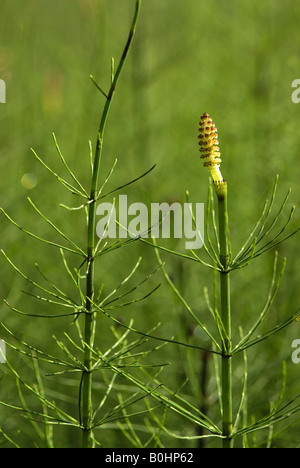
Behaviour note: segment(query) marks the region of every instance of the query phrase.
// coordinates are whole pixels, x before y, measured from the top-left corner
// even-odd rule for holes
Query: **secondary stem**
[[[233,442],[231,435],[232,431],[232,371],[231,340],[231,319],[230,296],[230,274],[228,270],[229,260],[229,250],[228,223],[227,198],[227,184],[224,180],[217,188],[218,204],[219,226],[220,248],[220,259],[223,269],[220,274],[221,316],[224,328],[224,336],[222,354],[222,373],[221,377],[222,387],[222,430],[224,438],[223,441],[223,448],[232,448]]]
[[[86,291],[84,345],[84,369],[82,377],[82,406],[80,401],[82,416],[82,448],[89,448],[93,446],[92,429],[92,419],[93,415],[92,402],[92,356],[96,324],[96,313],[93,306],[95,284],[94,273],[95,245],[96,209],[96,201],[98,190],[99,171],[103,144],[103,137],[105,126],[116,87],[117,82],[126,59],[132,40],[135,31],[141,0],[136,0],[136,5],[129,35],[118,66],[106,98],[105,105],[101,117],[97,138],[93,169],[88,218],[87,266],[86,281]]]

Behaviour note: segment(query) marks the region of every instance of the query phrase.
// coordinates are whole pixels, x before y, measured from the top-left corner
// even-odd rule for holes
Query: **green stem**
[[[129,35],[118,66],[108,93],[106,99],[99,126],[97,138],[90,195],[90,200],[88,216],[87,269],[86,280],[86,300],[84,342],[84,369],[82,377],[82,404],[80,405],[82,413],[82,448],[89,448],[93,446],[92,425],[93,410],[92,405],[92,352],[94,344],[94,340],[96,324],[96,313],[93,308],[94,292],[95,287],[94,270],[95,240],[96,216],[96,202],[98,187],[99,172],[102,152],[104,131],[111,104],[119,77],[129,51],[135,30],[141,2],[141,0],[136,0],[136,5]]]
[[[220,259],[223,269],[220,273],[221,318],[224,326],[224,338],[222,348],[222,372],[221,376],[222,388],[222,433],[225,438],[223,440],[223,448],[233,448],[233,441],[231,436],[232,430],[232,357],[231,353],[232,349],[231,336],[231,318],[230,295],[230,274],[228,269],[230,257],[230,252],[228,228],[227,193],[227,184],[225,180],[224,182],[216,188],[218,199],[219,230],[220,244]]]

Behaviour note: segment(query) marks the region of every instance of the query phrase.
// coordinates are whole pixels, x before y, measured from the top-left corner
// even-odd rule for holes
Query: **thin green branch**
[[[64,157],[63,156],[57,141],[56,137],[54,133],[52,133],[52,136],[54,140],[55,146],[60,157],[64,166],[67,170],[71,177],[75,182],[78,186],[81,192],[88,198],[88,194],[87,192],[78,179],[75,175],[71,170],[68,165]]]
[[[161,259],[158,251],[155,247],[155,253],[161,270],[165,278],[173,291],[189,313],[193,318],[196,322],[206,334],[215,346],[221,351],[221,347],[217,341],[202,322],[200,320],[193,311],[186,301],[182,296],[179,291],[176,287],[174,283],[170,278],[170,277],[166,271],[164,264]],[[153,241],[155,246],[156,246],[155,238]]]
[[[174,339],[170,339],[162,337],[160,337],[144,332],[128,326],[111,315],[104,309],[99,307],[96,303],[93,303],[93,306],[97,311],[102,313],[112,320],[114,322],[120,326],[129,330],[135,333],[146,337],[155,340],[173,344],[177,344],[185,347],[208,351],[208,352],[220,355],[221,353],[222,352],[216,350],[196,345],[192,345],[192,344],[179,341]]]
[[[278,252],[275,253],[273,268],[273,272],[271,284],[269,291],[267,299],[262,311],[258,317],[256,321],[249,331],[233,350],[235,353],[239,348],[243,349],[243,345],[248,342],[251,337],[256,330],[264,319],[267,313],[270,309],[281,283],[282,278],[284,273],[286,263],[286,259],[284,259],[283,265],[278,279],[276,284],[277,260],[278,262]]]
[[[81,197],[86,198],[86,193],[79,190],[71,184],[65,180],[55,172],[39,157],[32,147],[31,150],[40,163],[53,175],[54,175],[61,184],[68,190],[73,194]]]
[[[27,230],[23,228],[17,223],[5,212],[3,208],[0,207],[0,209],[9,221],[20,230],[25,233],[29,235],[29,236],[46,244],[49,245],[62,249],[66,251],[71,252],[77,255],[83,255],[82,251],[77,249],[75,250],[70,248],[48,240],[42,238]]]

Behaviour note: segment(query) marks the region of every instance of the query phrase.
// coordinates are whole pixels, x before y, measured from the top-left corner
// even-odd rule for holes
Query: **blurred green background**
[[[299,225],[300,171],[299,158],[300,136],[300,106],[292,102],[292,80],[300,78],[299,37],[300,6],[295,0],[276,2],[268,0],[237,1],[143,0],[136,36],[116,93],[106,129],[101,175],[103,180],[116,157],[119,161],[108,187],[113,188],[138,176],[156,164],[156,168],[145,178],[123,191],[131,202],[185,201],[185,191],[189,189],[191,201],[206,202],[209,172],[203,168],[197,145],[197,131],[200,115],[206,111],[212,116],[218,128],[222,158],[222,173],[229,183],[230,226],[234,253],[238,251],[259,216],[265,200],[271,192],[275,176],[279,173],[278,207],[288,189],[293,189],[283,220],[293,203],[297,206],[290,230]],[[26,200],[29,195],[39,208],[84,248],[86,235],[84,218],[80,212],[67,212],[58,203],[78,204],[32,155],[31,146],[57,173],[64,174],[51,135],[55,133],[65,158],[84,185],[89,188],[89,139],[94,144],[104,100],[89,78],[91,73],[104,90],[109,86],[111,56],[117,63],[126,40],[134,6],[134,0],[0,0],[0,78],[6,81],[6,104],[0,104],[0,205],[21,225],[49,239],[58,240],[57,235],[37,215]],[[288,381],[285,398],[291,398],[299,393],[299,366],[291,361],[291,342],[300,336],[300,325],[296,323],[249,352],[249,389],[249,416],[262,417],[280,390],[282,359],[287,361]],[[146,331],[161,321],[160,336],[186,338],[194,323],[173,297],[159,272],[148,281],[145,291],[162,282],[160,289],[144,302],[117,312],[127,320],[134,316],[136,328]],[[35,262],[58,284],[69,290],[71,286],[55,250],[28,237],[14,227],[1,215],[1,247],[26,274],[38,279]],[[232,280],[234,334],[240,325],[247,329],[263,306],[271,279],[273,256],[271,252],[246,269],[234,273]],[[266,330],[293,313],[299,305],[299,239],[296,235],[279,247],[279,262],[288,257],[286,272],[275,303],[264,326]],[[107,293],[130,271],[139,256],[144,256],[138,279],[157,268],[154,252],[145,245],[133,244],[101,258],[96,269]],[[204,322],[209,321],[202,288],[207,285],[211,291],[212,273],[196,264],[162,254],[176,283]],[[175,389],[181,385],[186,376],[191,379],[183,391],[197,402],[200,398],[197,375],[201,372],[201,354],[168,345],[154,360],[172,363],[165,372],[166,384]],[[53,335],[61,337],[69,321],[48,321],[15,315],[4,305],[0,305],[0,320],[26,341],[54,352]],[[27,286],[2,257],[0,261],[0,295],[16,307],[31,313],[48,311],[48,306],[21,293]],[[0,406],[0,426],[17,438],[20,444],[33,446],[30,423],[18,415]],[[296,447],[299,443],[299,422],[295,418],[287,433],[280,433],[281,426],[275,427],[274,447]],[[19,402],[13,379],[6,375],[0,382],[0,399]],[[129,445],[115,429],[100,432],[104,445],[112,447]],[[56,441],[59,446],[77,446],[79,435],[67,431],[58,435]],[[194,428],[170,415],[170,426],[174,432],[182,426],[181,435],[193,435]],[[177,440],[163,435],[166,447],[195,446],[195,441]],[[104,348],[114,337],[106,332],[110,324],[103,320],[101,344]],[[76,414],[76,385],[65,403]],[[31,372],[24,364],[20,356],[11,356],[18,366],[23,366],[24,378],[30,378]],[[216,394],[209,397],[210,416],[217,414]],[[51,399],[62,395],[49,383]],[[240,389],[241,370],[236,368],[237,393]],[[264,442],[267,432],[259,435]],[[208,377],[213,381],[213,368]]]

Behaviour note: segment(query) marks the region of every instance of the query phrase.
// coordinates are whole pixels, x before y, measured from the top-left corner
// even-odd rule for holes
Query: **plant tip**
[[[223,183],[223,178],[219,169],[221,161],[220,155],[218,135],[217,129],[212,119],[208,113],[203,113],[200,119],[199,128],[199,149],[201,154],[201,158],[205,159],[204,166],[209,168],[212,177],[215,184]]]

